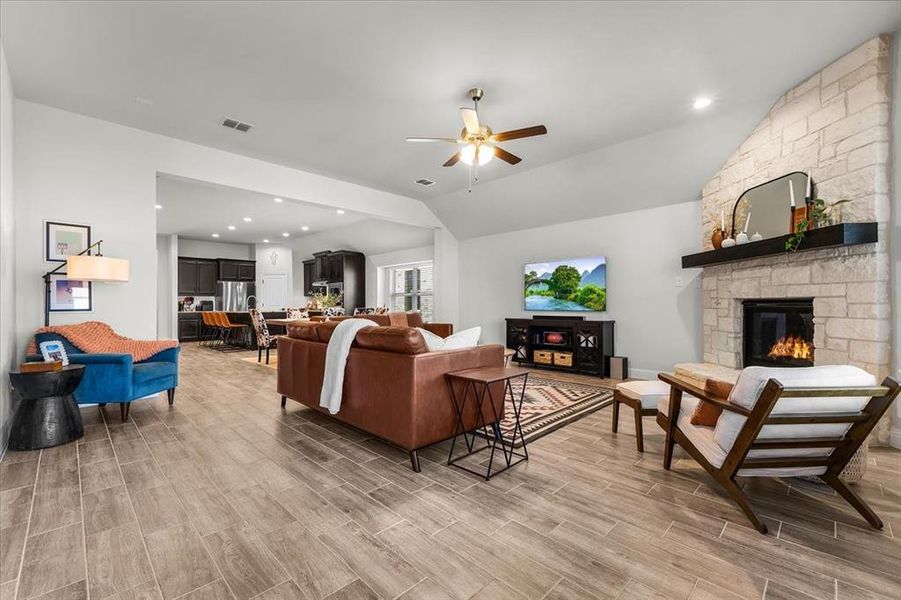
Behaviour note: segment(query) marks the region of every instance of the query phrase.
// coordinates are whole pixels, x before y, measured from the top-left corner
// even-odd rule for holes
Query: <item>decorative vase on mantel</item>
[[[716,227],[713,232],[711,239],[711,242],[714,249],[721,249],[723,240],[726,238],[726,233],[722,228]]]

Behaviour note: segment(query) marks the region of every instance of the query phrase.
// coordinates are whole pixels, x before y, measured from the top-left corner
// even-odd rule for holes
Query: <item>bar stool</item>
[[[225,331],[224,341],[229,350],[241,348],[235,343],[234,336],[239,331],[239,339],[246,339],[245,335],[248,327],[246,324],[235,324],[231,323],[226,313],[222,312],[220,314],[220,321]]]

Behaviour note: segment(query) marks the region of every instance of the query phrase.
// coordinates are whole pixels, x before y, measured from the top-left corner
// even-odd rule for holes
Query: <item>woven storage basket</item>
[[[868,440],[865,440],[858,450],[852,457],[838,478],[847,484],[852,484],[862,479],[865,473],[868,459]],[[813,482],[822,483],[818,476],[802,476],[801,479]]]

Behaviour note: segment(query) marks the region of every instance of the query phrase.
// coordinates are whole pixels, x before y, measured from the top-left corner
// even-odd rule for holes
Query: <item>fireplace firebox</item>
[[[743,366],[805,367],[814,365],[813,324],[813,299],[792,299],[790,300],[751,300],[743,302]]]

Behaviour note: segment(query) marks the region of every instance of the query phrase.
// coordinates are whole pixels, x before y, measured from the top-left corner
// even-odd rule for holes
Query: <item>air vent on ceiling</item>
[[[435,182],[431,180],[423,178],[415,180],[415,183],[426,187],[435,184]]]
[[[253,126],[251,124],[247,123],[234,119],[226,117],[221,122],[222,126],[242,132],[246,132],[250,130]]]

